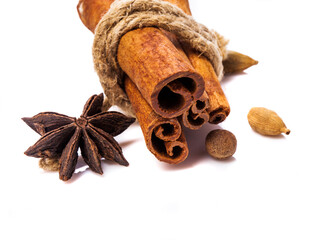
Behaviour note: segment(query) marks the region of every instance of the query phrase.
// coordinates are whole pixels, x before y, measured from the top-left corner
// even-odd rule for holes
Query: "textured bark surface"
[[[178,42],[177,37],[164,30],[150,27],[131,31],[122,36],[118,49],[117,56],[120,67],[128,76],[125,80],[125,89],[142,129],[147,147],[159,160],[171,163],[179,163],[187,158],[188,150],[178,119],[173,118],[178,116],[185,126],[192,129],[199,129],[205,122],[218,123],[224,120],[229,113],[229,106],[211,63],[204,57]],[[90,30],[94,31],[94,26],[107,11],[112,1],[92,0],[80,0],[78,11],[88,9],[79,13],[83,22]],[[191,16],[188,0],[167,0],[178,7]],[[97,13],[91,16],[91,12]]]
[[[121,67],[125,68],[127,73],[137,86],[147,101],[154,109],[158,113],[166,117],[172,117],[175,115],[170,112],[176,112],[175,116],[184,111],[185,108],[188,108],[186,101],[190,93],[186,92],[186,86],[181,83],[183,85],[182,89],[175,92],[169,87],[156,86],[156,89],[152,88],[154,92],[148,92],[149,89],[146,90],[139,80],[135,81],[135,77],[144,79],[145,75],[139,75],[140,72],[145,74],[142,69],[139,73],[140,68],[132,68],[130,60],[124,59]],[[208,110],[210,117],[208,122],[217,124],[225,120],[230,111],[230,107],[216,75],[213,68],[208,59],[191,50],[190,48],[185,47],[186,52],[188,55],[192,64],[204,78],[206,91],[209,96],[209,102],[210,106]],[[94,25],[99,22],[101,16],[108,11],[108,9],[112,1],[94,0],[80,0],[78,7],[79,14],[83,22],[89,29],[94,30]],[[191,15],[188,0],[166,0],[182,9],[187,14]],[[170,105],[164,103],[171,103],[165,99],[167,94],[172,99],[176,98],[175,102]],[[149,48],[151,44],[156,42],[150,39],[150,43],[144,42]],[[120,50],[118,55],[126,57],[131,55],[122,54],[122,50]],[[163,105],[159,103],[159,97],[160,89],[163,90],[160,97]],[[159,64],[156,66],[154,61],[152,68],[156,70],[157,66],[163,66]],[[179,50],[179,47],[172,41],[177,49]],[[132,58],[136,60],[137,59],[133,53]],[[148,63],[141,66],[149,67]],[[171,81],[168,77],[165,82]],[[122,45],[127,43],[122,41]],[[195,97],[199,95],[199,90]],[[127,33],[131,36],[135,36],[129,33]],[[130,40],[128,36],[126,40]],[[181,77],[181,75],[173,77]],[[180,55],[183,55],[180,50]],[[148,80],[152,81],[151,78]]]
[[[145,99],[156,113],[164,117],[175,117],[180,115],[189,108],[193,100],[200,97],[204,90],[204,85],[202,77],[198,74],[187,59],[183,56],[169,39],[165,36],[163,32],[155,28],[144,28],[131,31],[122,37],[118,49],[118,61],[121,68],[130,78],[135,84]]]
[[[83,23],[90,31],[94,33],[96,27],[102,16],[107,12],[114,0],[80,0],[77,6],[77,10],[80,18]]]
[[[186,140],[183,135],[181,126],[177,119],[178,118],[164,118],[155,113],[151,107],[143,97],[133,82],[129,77],[126,77],[125,82],[125,89],[128,96],[136,113],[136,116],[140,124],[145,140],[147,147],[156,157],[159,160],[167,163],[174,164],[180,163],[186,159],[188,154],[188,148]]]
[[[80,18],[83,23],[88,29],[94,33],[96,26],[100,20],[103,15],[107,12],[114,0],[80,0],[77,6],[78,13]],[[185,13],[191,15],[191,14],[188,1],[171,0],[167,1],[177,6],[182,9]]]
[[[209,115],[207,111],[209,107],[209,100],[208,96],[206,92],[204,92],[204,93],[200,98],[193,102],[191,106],[180,118],[184,126],[193,130],[196,130],[200,128],[206,123],[209,121]]]
[[[204,57],[199,55],[195,52],[190,49],[186,49],[187,55],[195,69],[202,75],[205,83],[205,90],[209,97],[209,107],[207,110],[210,116],[209,118],[209,122],[214,124],[218,124],[226,119],[230,112],[230,107],[216,74],[210,62]]]
[[[189,108],[193,100],[198,98],[204,93],[204,86],[203,79],[195,70],[186,56],[183,51],[179,51],[178,46],[173,44],[158,28],[144,28],[131,31],[123,36],[118,47],[118,54],[117,56],[119,64],[122,69],[136,85],[143,96],[151,106],[155,112],[164,117],[174,117],[179,116]],[[105,2],[100,0],[80,0],[78,7],[80,17],[88,29],[94,31],[95,27],[94,25],[98,23],[100,19],[108,10],[112,1]],[[183,4],[180,0],[171,2],[183,8],[188,8],[188,3]]]
[[[221,87],[220,83],[216,74],[209,60],[205,57],[186,46],[183,46],[186,53],[191,63],[197,72],[201,74],[204,80],[205,84],[205,90],[209,97],[209,102],[210,106],[207,110],[210,116],[209,118],[209,122],[214,124],[218,124],[226,119],[230,112],[230,107],[226,97]],[[176,5],[181,8],[185,12],[191,15],[190,9],[189,5],[188,0],[164,0]]]
[[[208,108],[209,110],[209,99],[208,95],[205,90],[201,97],[192,101],[191,105],[182,115],[179,119],[181,120],[184,125],[184,126],[193,130],[196,130],[209,121],[209,115],[207,111]],[[168,38],[173,44],[177,49],[179,53],[183,56],[186,61],[191,64],[191,63],[188,57],[184,51],[182,46],[180,42],[178,40],[176,35],[166,31],[162,29],[160,29]],[[188,6],[188,3],[183,6]]]

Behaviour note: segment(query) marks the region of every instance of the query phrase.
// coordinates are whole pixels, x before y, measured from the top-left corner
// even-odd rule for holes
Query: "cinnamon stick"
[[[121,39],[118,48],[118,54],[117,56],[118,62],[123,71],[129,76],[136,85],[143,96],[156,113],[164,117],[175,117],[179,116],[189,108],[193,100],[198,98],[204,93],[204,82],[202,76],[198,74],[184,55],[180,53],[177,49],[161,31],[157,28],[149,27],[150,28],[137,29],[126,33]],[[80,0],[77,8],[82,21],[93,33],[96,25],[100,19],[107,11],[113,1],[95,0]]]
[[[118,61],[121,68],[133,81],[145,99],[155,112],[161,116],[170,118],[179,116],[189,108],[193,99],[199,98],[204,91],[204,84],[203,79],[170,41],[158,28],[148,28],[138,29],[129,32],[121,38],[118,49]]]
[[[209,122],[213,124],[217,124],[224,121],[230,112],[230,107],[216,74],[211,64],[205,57],[201,56],[196,52],[189,48],[185,48],[187,55],[195,69],[203,76],[205,83],[205,91],[207,92],[209,99],[209,107],[207,110],[209,114]]]
[[[124,87],[141,126],[147,147],[160,161],[176,164],[185,160],[188,154],[188,149],[186,141],[182,132],[181,126],[177,118],[164,118],[158,115],[146,101],[136,86],[127,75],[124,82]],[[93,32],[102,15],[97,13],[97,11],[102,11],[103,15],[106,12],[112,1],[105,5],[106,2],[101,0],[80,0],[78,7],[78,11],[81,19],[86,26]],[[173,50],[172,54],[177,53],[179,58],[194,72],[189,60],[180,45],[175,37],[171,35],[167,37],[160,31],[154,28],[145,28],[147,29],[139,32],[153,34],[162,39],[157,42],[162,43],[162,41]],[[177,92],[177,82],[169,84],[167,87]],[[190,105],[192,101],[192,95],[187,93],[187,91],[182,89],[187,95],[187,101]],[[201,85],[203,85],[203,80],[199,75]],[[130,32],[135,38],[136,31],[134,35]],[[151,37],[150,42],[154,41]],[[174,42],[168,42],[169,39]],[[151,54],[155,51],[152,49]],[[123,57],[127,57],[126,53]],[[154,71],[151,68],[150,71]]]
[[[95,29],[101,18],[108,10],[110,6],[114,1],[115,0],[80,0],[77,6],[77,10],[80,18],[84,25],[93,33],[95,32]]]
[[[205,85],[205,90],[209,97],[209,102],[210,106],[207,110],[210,116],[208,121],[213,124],[217,124],[225,120],[228,115],[229,115],[230,111],[230,107],[227,99],[223,91],[219,81],[215,72],[211,64],[207,58],[194,51],[190,47],[183,45],[183,49],[184,49],[191,63],[197,72],[201,74],[204,79]],[[186,13],[191,15],[191,13],[188,0],[163,0],[174,4],[180,8]]]
[[[200,98],[199,98],[192,102],[190,108],[185,111],[180,118],[180,119],[184,126],[193,130],[196,130],[202,127],[202,125],[203,125],[209,121],[209,115],[207,111],[209,107],[209,99],[208,95],[205,90],[203,94]],[[187,56],[183,49],[182,45],[181,45],[176,36],[176,35],[164,30],[165,29],[160,29],[168,38],[174,45],[176,47],[180,54],[182,54],[185,60],[186,59],[190,64],[190,61]]]
[[[217,124],[225,120],[225,118],[229,115],[230,107],[228,102],[210,62],[203,56],[199,56],[199,54],[195,52],[188,47],[184,46],[186,52],[194,68],[203,76],[205,84],[205,89],[209,96],[209,101],[210,107],[207,109],[210,116],[209,122]],[[77,8],[82,22],[93,32],[100,19],[108,10],[111,3],[115,0],[80,0]],[[174,95],[172,89],[164,87],[163,95],[161,93],[161,101],[163,101],[163,105],[166,103],[165,98],[166,100],[165,94],[169,98],[172,96],[164,93],[173,93],[170,95],[178,96],[178,100],[176,100],[176,104],[178,107],[174,105],[175,103],[167,106],[169,109],[172,105],[172,109],[166,111],[175,111],[176,107],[176,115],[183,111],[187,106],[187,104],[180,103],[189,95],[185,93],[185,88],[180,92],[185,94],[184,98],[179,92]],[[188,0],[165,0],[179,7],[187,14],[191,15]],[[155,102],[152,106],[156,105],[155,110],[166,116],[174,116],[160,112],[160,106],[158,110],[158,102]],[[148,97],[148,102],[157,101],[156,97]],[[139,90],[143,90],[142,86]],[[132,68],[128,69],[132,71]]]
[[[120,66],[128,75],[124,82],[125,89],[142,128],[147,147],[159,160],[170,163],[178,163],[184,160],[188,154],[188,148],[179,123],[177,119],[173,117],[183,114],[180,118],[184,125],[192,129],[197,129],[211,118],[211,122],[222,121],[227,115],[221,116],[211,108],[211,102],[216,103],[225,102],[214,98],[208,98],[208,94],[214,91],[213,96],[220,95],[225,97],[212,65],[205,57],[201,57],[189,48],[185,46],[185,52],[175,36],[155,28],[144,28],[131,31],[123,36],[118,47],[118,61]],[[93,33],[100,19],[108,10],[113,0],[79,0],[78,11],[82,21]],[[187,0],[168,0],[172,3],[183,9],[187,14],[191,14]],[[218,87],[210,87],[204,92],[205,85]],[[207,80],[214,83],[207,85]],[[208,109],[212,115],[209,118]],[[198,64],[203,65],[200,69]]]
[[[143,97],[136,86],[130,78],[126,76],[125,81],[125,89],[134,110],[135,110],[136,116],[140,124],[145,140],[147,147],[156,157],[159,160],[167,163],[174,164],[180,163],[186,159],[188,154],[188,148],[186,140],[182,132],[182,129],[180,124],[176,118],[164,118],[155,113],[151,107]]]
[[[206,123],[209,121],[209,115],[207,111],[207,109],[209,106],[209,100],[208,96],[206,92],[204,92],[204,94],[197,100],[193,102],[191,106],[180,118],[184,126],[190,129],[195,130],[199,129],[200,128]]]

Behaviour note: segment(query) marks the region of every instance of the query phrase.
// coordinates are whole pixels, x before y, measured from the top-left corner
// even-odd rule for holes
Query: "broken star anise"
[[[135,120],[120,113],[115,111],[105,112],[101,111],[103,100],[103,94],[91,96],[84,107],[82,115],[78,119],[57,113],[53,112],[43,112],[38,114],[31,118],[22,118],[23,121],[35,131],[41,135],[41,138],[25,152],[25,155],[40,158],[58,158],[60,166],[59,173],[59,178],[65,181],[71,178],[74,172],[77,163],[78,155],[78,148],[80,148],[82,157],[91,170],[102,175],[103,173],[101,166],[101,158],[108,160],[113,160],[121,165],[128,166],[129,164],[122,154],[122,149],[113,137],[121,133],[129,127]]]

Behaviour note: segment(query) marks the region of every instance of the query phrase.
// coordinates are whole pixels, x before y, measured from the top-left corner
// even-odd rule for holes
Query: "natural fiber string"
[[[198,23],[190,16],[186,14],[178,7],[168,2],[157,0],[116,0],[111,5],[109,10],[102,18],[96,27],[93,48],[93,57],[95,69],[98,75],[105,94],[108,101],[105,102],[103,108],[107,109],[112,105],[117,105],[128,113],[134,114],[129,100],[123,89],[123,73],[117,61],[117,50],[121,37],[133,29],[147,27],[156,27],[161,28],[175,34],[180,42],[190,45],[195,50],[199,52],[207,58],[211,62],[220,81],[223,76],[223,69],[222,60],[226,54],[226,49],[227,41],[221,36],[203,25]]]

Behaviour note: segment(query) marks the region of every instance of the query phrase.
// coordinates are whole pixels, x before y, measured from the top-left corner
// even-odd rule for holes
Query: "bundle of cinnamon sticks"
[[[130,101],[143,132],[146,144],[149,150],[155,155],[158,160],[174,164],[180,163],[186,159],[188,154],[188,146],[182,130],[183,126],[192,129],[198,129],[205,123],[217,124],[225,120],[230,112],[230,107],[213,67],[207,58],[194,51],[188,46],[181,44],[175,35],[164,30],[152,27],[133,30],[122,36],[118,49],[117,59],[120,66],[125,73],[124,89]],[[109,9],[114,0],[80,0],[77,7],[80,18],[86,27],[93,32],[101,18]],[[191,15],[188,0],[165,0],[181,8],[186,14]]]

